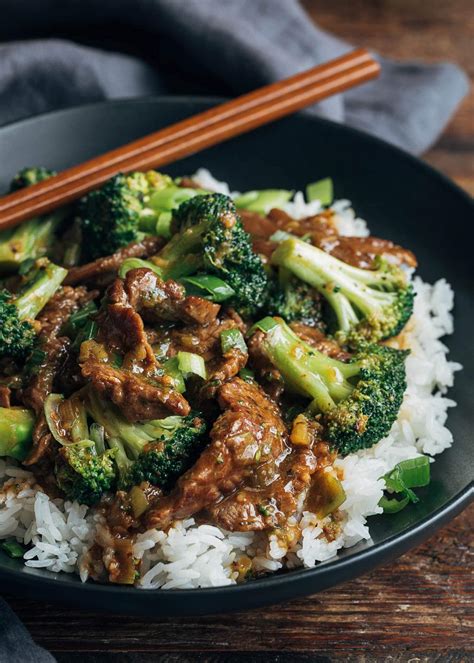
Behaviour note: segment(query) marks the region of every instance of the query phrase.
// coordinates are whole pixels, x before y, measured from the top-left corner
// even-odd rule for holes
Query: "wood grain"
[[[474,660],[474,509],[473,505],[426,543],[395,562],[358,579],[309,598],[245,614],[207,618],[158,620],[87,614],[45,604],[42,599],[35,603],[12,598],[10,602],[37,641],[54,652],[61,663],[110,661],[106,652],[118,652],[112,660],[118,663],[198,661],[202,663],[227,662],[330,663],[334,661],[365,663],[467,663]],[[457,62],[473,77],[472,39],[474,24],[472,0],[328,0],[304,0],[304,4],[318,24],[357,45],[374,49],[387,56],[437,61],[445,59]],[[472,93],[465,101],[437,144],[424,158],[474,195],[474,97]]]

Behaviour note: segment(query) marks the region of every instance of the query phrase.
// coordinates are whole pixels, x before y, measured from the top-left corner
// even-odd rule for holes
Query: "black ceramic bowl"
[[[177,163],[165,170],[174,175],[192,173],[201,165],[238,190],[271,187],[302,189],[306,183],[330,175],[334,180],[336,197],[350,198],[358,214],[367,220],[373,234],[388,238],[413,250],[419,259],[419,274],[429,282],[445,276],[456,290],[455,333],[447,341],[451,351],[450,358],[465,365],[449,395],[459,403],[450,413],[448,424],[454,435],[454,445],[440,456],[432,468],[432,482],[422,495],[423,499],[398,514],[371,518],[372,541],[342,552],[337,559],[310,570],[293,571],[230,587],[194,590],[146,591],[125,587],[81,584],[77,577],[24,568],[20,562],[0,554],[0,588],[44,600],[59,600],[93,609],[167,616],[212,613],[250,608],[316,592],[356,576],[394,558],[433,534],[435,530],[452,518],[472,499],[473,459],[472,429],[474,353],[472,345],[474,318],[472,306],[474,222],[472,200],[447,179],[418,160],[374,138],[344,126],[299,115],[274,124]],[[0,130],[0,190],[4,190],[13,173],[27,165],[42,165],[60,170],[214,105],[218,100],[187,98],[159,98],[103,103],[49,114],[14,124]]]

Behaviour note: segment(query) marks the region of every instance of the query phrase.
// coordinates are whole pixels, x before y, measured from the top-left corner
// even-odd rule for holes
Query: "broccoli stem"
[[[383,270],[368,270],[357,268],[347,264],[316,247],[297,239],[291,238],[281,243],[272,256],[272,263],[288,269],[300,279],[314,287],[328,300],[335,312],[340,330],[347,331],[359,321],[356,313],[351,306],[351,302],[365,318],[369,318],[379,309],[393,304],[395,297],[393,292],[384,292],[384,288],[393,288],[393,277]]]
[[[325,412],[331,409],[340,401],[350,396],[354,388],[349,379],[357,375],[361,367],[356,363],[345,363],[328,357],[300,339],[286,324],[281,318],[266,318],[256,325],[266,331],[263,341],[263,347],[272,362],[282,374],[286,384],[292,391],[312,399],[310,410]]]
[[[34,414],[29,410],[17,407],[4,408],[0,407],[0,457],[7,456],[14,458],[21,461],[26,457],[31,447],[32,435],[35,419]]]
[[[18,316],[21,320],[34,319],[58,289],[67,274],[67,270],[52,263],[48,263],[45,267],[41,267],[38,272],[27,285],[25,290],[13,302],[17,308]]]
[[[160,252],[159,258],[155,258],[155,262],[162,270],[164,279],[175,279],[192,274],[198,270],[203,264],[203,259],[200,253],[195,253],[201,250],[201,240],[208,227],[206,221],[186,229],[182,232],[175,234]]]

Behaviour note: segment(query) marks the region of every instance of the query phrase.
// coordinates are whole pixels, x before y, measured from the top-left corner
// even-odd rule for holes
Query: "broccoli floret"
[[[356,345],[361,340],[377,341],[391,337],[399,333],[411,315],[413,308],[414,292],[404,273],[400,268],[381,259],[377,259],[374,270],[360,269],[347,264],[316,247],[295,238],[290,238],[281,243],[272,256],[272,262],[291,271],[295,276],[318,290],[327,301],[337,321],[337,338],[342,342],[350,342]]]
[[[163,278],[179,278],[200,273],[212,274],[223,280],[235,292],[227,302],[244,315],[251,315],[264,305],[268,280],[260,257],[253,252],[250,236],[244,229],[233,202],[229,197],[222,194],[213,194],[195,197],[182,203],[174,213],[173,224],[176,233],[153,260],[162,270]]]
[[[146,481],[165,490],[170,489],[178,477],[191,466],[203,448],[206,426],[204,421],[198,414],[193,413],[185,417],[171,416],[162,419],[136,423],[127,422],[112,405],[103,401],[94,394],[90,393],[88,404],[89,413],[98,424],[104,427],[106,442],[116,452],[115,459],[120,477],[120,488],[128,488]]]
[[[59,487],[66,495],[68,499],[91,506],[97,503],[105,492],[110,491],[116,480],[116,472],[114,460],[115,451],[110,449],[98,453],[97,444],[91,440],[84,440],[60,448],[56,456],[55,469],[55,475]]]
[[[6,408],[0,407],[0,457],[7,456],[14,458],[21,461],[26,457],[31,447],[32,441],[32,434],[35,421],[34,414],[29,410],[19,407],[14,407]]]
[[[10,184],[10,193],[43,181],[57,174],[54,170],[51,170],[44,167],[26,167],[18,172],[13,178]]]
[[[322,322],[321,299],[319,294],[316,290],[306,283],[298,279],[290,271],[283,267],[278,269],[278,277],[272,280],[269,287],[269,293],[265,308],[266,312],[270,315],[275,315],[281,317],[288,322],[300,322],[312,326],[319,326]]]
[[[153,193],[171,184],[170,178],[155,171],[144,172],[135,172],[128,175],[120,174],[110,179],[99,189],[89,193],[79,202],[79,213],[83,236],[83,247],[86,259],[95,259],[101,256],[112,254],[120,248],[143,238],[145,233],[155,229],[159,214],[147,205]]]
[[[323,424],[329,441],[343,455],[371,446],[387,435],[398,414],[406,387],[405,364],[406,352],[375,344],[364,344],[348,363],[328,357],[304,342],[279,318],[265,318],[255,326],[263,332],[262,347],[269,359],[280,372],[287,388],[291,391],[312,400],[307,409],[307,416],[317,416]]]
[[[61,283],[68,271],[42,258],[26,276],[23,287],[18,294],[13,294],[5,289],[0,291],[0,356],[4,355],[16,359],[24,359],[32,350],[36,334],[31,322],[38,314],[58,289]]]
[[[25,261],[39,258],[49,253],[55,239],[55,230],[64,218],[66,213],[65,209],[60,209],[52,213],[31,219],[14,228],[4,230],[0,232],[0,272],[9,272],[17,270],[21,263]],[[38,183],[56,174],[55,172],[44,168],[28,168],[19,172],[12,181],[10,187],[10,192]]]

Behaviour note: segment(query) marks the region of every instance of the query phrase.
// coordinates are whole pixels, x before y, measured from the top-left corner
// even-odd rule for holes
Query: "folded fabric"
[[[0,597],[0,663],[54,663],[55,659],[46,651],[34,643],[28,632],[21,623],[5,602]]]
[[[295,0],[5,0],[2,5],[0,60],[0,124],[44,111],[103,99],[196,91],[222,95],[234,95],[287,76],[350,50],[351,46],[315,26]],[[428,65],[414,62],[399,63],[380,58],[383,70],[380,79],[318,104],[311,112],[370,132],[413,153],[421,153],[434,143],[468,89],[468,79],[457,66],[447,63]],[[50,39],[5,41],[25,36],[46,36]],[[90,45],[84,46],[58,36],[72,38]]]

